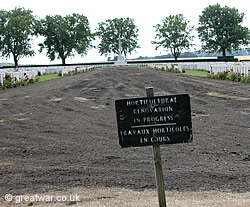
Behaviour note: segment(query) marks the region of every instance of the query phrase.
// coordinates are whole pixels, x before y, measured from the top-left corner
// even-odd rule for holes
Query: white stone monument
[[[127,65],[127,61],[125,59],[121,54],[121,40],[120,35],[118,39],[119,43],[119,53],[118,60],[113,64],[118,65]]]

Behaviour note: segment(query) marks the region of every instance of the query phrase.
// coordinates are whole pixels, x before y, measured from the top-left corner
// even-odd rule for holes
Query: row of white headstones
[[[84,66],[78,65],[80,66],[52,66],[36,67],[32,67],[12,68],[4,68],[0,70],[0,85],[2,85],[4,80],[5,80],[6,75],[12,77],[10,78],[14,81],[18,81],[28,79],[35,79],[37,75],[52,74],[61,73],[62,76],[65,76],[64,75],[77,70],[78,71],[85,71],[93,67],[94,66]]]
[[[248,76],[250,73],[250,62],[246,62],[242,63],[242,62],[237,63],[233,62],[217,62],[219,63],[211,62],[190,62],[188,63],[142,63],[137,65],[142,66],[140,65],[148,66],[152,68],[158,68],[166,70],[168,68],[173,68],[178,69],[181,73],[183,69],[194,70],[201,69],[211,72],[209,73],[217,74],[218,72],[222,72],[233,71],[242,75],[243,76]],[[52,66],[36,67],[32,67],[10,68],[0,69],[0,85],[2,85],[5,78],[6,74],[8,75],[16,81],[19,81],[23,79],[34,79],[38,75],[58,73],[60,72],[62,76],[68,73],[76,70],[79,71],[84,71],[94,67],[108,67],[113,66],[109,64],[105,65],[97,65],[93,64],[88,66],[84,65],[64,66]],[[122,58],[121,51],[121,43],[119,38],[119,53],[118,60],[114,63],[114,67],[127,65],[130,66],[134,66],[137,64],[129,63],[129,65],[123,56]]]

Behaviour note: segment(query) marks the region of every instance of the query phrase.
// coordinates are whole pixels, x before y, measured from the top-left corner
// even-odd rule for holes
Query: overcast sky
[[[124,17],[129,17],[134,19],[139,31],[139,44],[141,48],[127,57],[130,58],[135,58],[139,56],[152,56],[165,54],[169,53],[161,49],[155,50],[155,46],[150,43],[155,37],[155,30],[153,26],[161,22],[164,17],[177,14],[183,14],[186,19],[190,21],[190,25],[193,25],[197,27],[200,15],[205,7],[218,3],[224,6],[235,7],[241,12],[245,13],[244,26],[250,27],[250,5],[249,0],[128,0],[124,1],[118,0],[70,0],[66,1],[62,0],[43,0],[39,1],[31,0],[1,0],[1,4],[0,9],[11,10],[17,7],[23,7],[32,10],[34,15],[43,18],[47,15],[54,15],[58,14],[63,16],[68,14],[77,13],[87,16],[89,20],[91,28],[94,31],[100,21],[101,22],[110,19]],[[33,47],[36,51],[36,56],[27,58],[20,59],[19,64],[51,64],[61,63],[61,60],[56,60],[51,63],[44,53],[39,54],[37,45],[40,41],[36,40]],[[66,59],[66,63],[73,63],[99,61],[104,61],[108,59],[104,56],[100,56],[97,50],[93,49],[92,48],[84,58],[77,56],[71,59]],[[195,44],[197,45],[195,49],[200,49],[200,45],[198,37],[196,37]],[[13,62],[12,57],[9,59],[0,59],[0,62]],[[194,35],[198,36],[195,32]]]

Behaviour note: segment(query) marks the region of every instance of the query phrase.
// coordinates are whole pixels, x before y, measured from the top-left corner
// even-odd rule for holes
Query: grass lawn
[[[182,74],[197,76],[203,77],[207,77],[208,72],[206,71],[191,70],[185,70],[185,73]]]
[[[207,73],[208,74],[206,71],[190,70],[185,70],[185,73],[181,73],[183,74],[197,76],[203,77],[207,77]],[[60,76],[57,75],[59,74],[47,74],[45,75],[39,76],[39,81],[37,82],[41,82],[53,79],[56,79],[60,77]]]
[[[59,78],[58,74],[48,74],[40,76],[39,77],[39,81],[37,82],[41,82],[53,79]]]

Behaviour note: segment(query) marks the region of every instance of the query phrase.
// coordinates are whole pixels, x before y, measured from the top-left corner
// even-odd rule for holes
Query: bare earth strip
[[[250,84],[222,81],[152,70],[145,68],[130,68],[128,69],[100,69],[74,76],[70,76],[18,88],[0,91],[0,207],[11,206],[70,206],[96,207],[100,206],[111,207],[115,206],[122,207],[158,206],[152,151],[152,147],[127,148],[123,149],[119,146],[116,122],[115,105],[115,100],[136,97],[145,97],[145,87],[150,86],[154,87],[155,96],[171,94],[189,94],[191,102],[193,132],[194,138],[192,143],[186,144],[167,145],[161,147],[163,170],[168,207],[249,207],[250,179],[250,135]],[[38,202],[26,201],[21,203],[7,202],[5,196],[10,194],[15,198],[20,195],[72,195],[76,194],[80,195],[80,201],[74,202]]]

